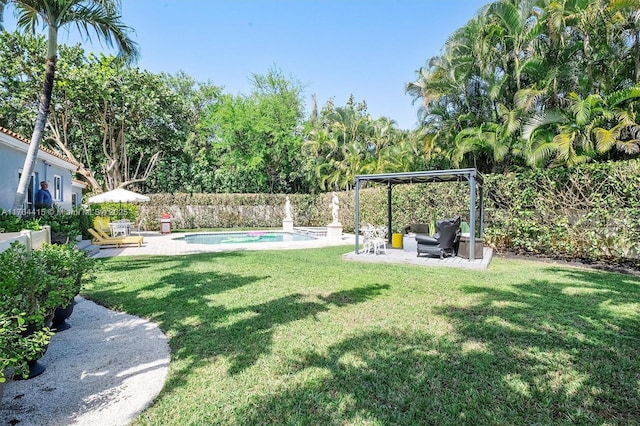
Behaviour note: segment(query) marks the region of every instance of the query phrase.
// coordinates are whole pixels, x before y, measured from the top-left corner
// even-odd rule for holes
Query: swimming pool
[[[247,232],[233,232],[211,233],[190,234],[176,239],[185,241],[188,244],[228,244],[251,243],[279,242],[308,241],[316,240],[316,238],[308,235],[284,232],[262,231],[251,231]]]

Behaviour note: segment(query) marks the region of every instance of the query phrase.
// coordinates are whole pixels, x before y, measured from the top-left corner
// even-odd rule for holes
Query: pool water
[[[282,232],[256,231],[251,231],[247,232],[210,233],[193,234],[187,235],[176,239],[183,240],[188,244],[227,244],[250,243],[279,242],[306,241],[316,240],[316,238],[306,235]]]

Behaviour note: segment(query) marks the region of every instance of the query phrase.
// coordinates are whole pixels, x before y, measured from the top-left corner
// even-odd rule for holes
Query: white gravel
[[[170,358],[168,339],[154,323],[128,314],[115,312],[77,296],[73,314],[67,321],[73,327],[54,335],[46,353],[40,360],[47,370],[39,376],[28,380],[6,382],[0,408],[0,424],[24,426],[49,425],[126,425],[135,419],[159,394],[166,379]]]

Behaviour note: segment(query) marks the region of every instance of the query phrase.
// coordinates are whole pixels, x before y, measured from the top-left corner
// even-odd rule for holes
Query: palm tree
[[[34,168],[38,150],[42,139],[50,104],[54,82],[58,45],[58,31],[67,25],[75,24],[80,33],[90,40],[93,30],[96,36],[110,47],[115,44],[119,52],[118,56],[128,61],[133,61],[137,58],[138,50],[137,44],[129,38],[131,28],[124,25],[121,21],[119,0],[0,0],[0,23],[6,6],[14,5],[17,19],[17,26],[20,30],[35,32],[37,26],[43,24],[48,30],[48,41],[45,78],[39,101],[39,105],[33,132],[14,201],[13,209],[14,213],[21,213],[29,181]]]

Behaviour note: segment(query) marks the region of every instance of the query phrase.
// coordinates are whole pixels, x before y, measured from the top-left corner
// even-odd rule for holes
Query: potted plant
[[[64,321],[73,313],[74,297],[79,294],[83,283],[95,279],[96,261],[90,258],[86,252],[77,248],[71,244],[55,245],[46,243],[42,248],[33,252],[35,261],[43,265],[49,274],[56,278],[55,285],[49,289],[49,296],[48,305],[54,308],[53,327],[55,331],[67,330],[70,326]]]
[[[403,228],[400,224],[396,224],[394,223],[392,227],[392,248],[399,248],[399,249],[403,248]]]
[[[43,355],[51,335],[48,326],[51,316],[52,309],[48,301],[50,289],[56,285],[56,278],[48,274],[44,266],[36,262],[30,251],[20,243],[14,242],[10,248],[0,254],[0,321],[2,325],[0,329],[0,378],[4,380],[6,367],[13,367],[13,374],[17,377],[32,377],[41,373],[45,369],[36,361]]]
[[[74,298],[79,292],[83,281],[94,277],[95,267],[95,260],[89,258],[85,252],[69,245],[55,245],[45,244],[41,249],[30,251],[21,244],[16,242],[7,250],[0,254],[0,366],[3,379],[6,367],[12,367],[16,377],[30,378],[42,373],[45,368],[36,361],[44,354],[52,334],[50,330],[55,310],[59,307],[72,307]]]
[[[57,244],[64,244],[70,242],[75,242],[78,236],[83,234],[80,214],[70,214],[56,207],[47,211],[38,218],[40,224],[51,226],[51,242]]]

